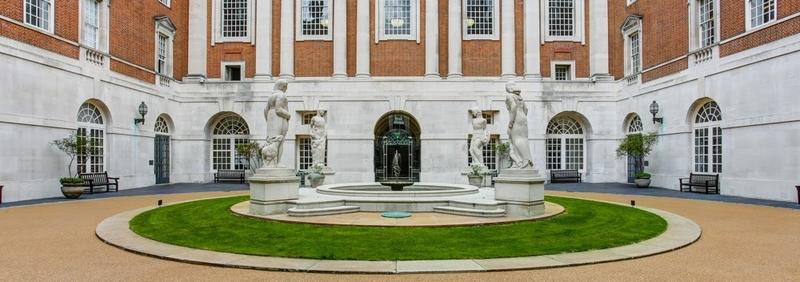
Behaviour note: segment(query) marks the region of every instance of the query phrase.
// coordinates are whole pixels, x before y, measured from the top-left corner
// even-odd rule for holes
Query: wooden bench
[[[106,188],[105,192],[109,192],[111,187],[113,186],[116,193],[118,190],[118,182],[119,178],[112,177],[108,177],[107,171],[100,173],[82,173],[78,175],[84,182],[84,186],[88,187],[90,193],[94,193],[95,187],[100,187],[105,186]]]
[[[550,182],[553,183],[573,182],[578,183],[582,183],[581,174],[578,170],[551,170],[550,175]]]
[[[236,181],[241,183],[245,183],[245,170],[218,170],[214,175],[214,182],[217,183],[221,181]]]
[[[680,191],[697,192],[692,189],[693,187],[704,188],[704,192],[708,194],[712,192],[719,195],[719,174],[698,174],[691,173],[689,178],[679,178],[680,187]],[[709,189],[713,187],[713,191]]]

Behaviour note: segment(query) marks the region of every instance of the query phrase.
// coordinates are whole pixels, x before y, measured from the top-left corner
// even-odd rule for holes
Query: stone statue
[[[401,168],[399,163],[400,161],[400,157],[399,150],[396,150],[392,161],[393,165],[392,167],[393,175],[395,178],[399,178],[401,173]]]
[[[509,118],[508,133],[510,140],[511,149],[509,155],[512,161],[512,168],[520,169],[529,168],[534,168],[529,145],[527,118],[528,109],[521,95],[521,91],[513,81],[506,84],[506,104],[509,114]]]
[[[489,137],[486,130],[487,124],[487,120],[483,116],[481,110],[476,108],[469,110],[469,111],[472,116],[472,133],[469,151],[472,161],[472,165],[478,165],[483,168],[487,167],[483,162],[483,148],[489,141]]]
[[[317,113],[311,120],[310,126],[311,132],[311,144],[312,160],[313,164],[322,167],[326,167],[325,161],[325,157],[327,138],[325,114],[325,111],[320,109]]]
[[[264,115],[267,123],[267,142],[262,150],[263,164],[263,168],[275,168],[279,167],[281,157],[283,148],[282,146],[288,130],[291,115],[288,109],[288,101],[286,93],[288,87],[288,83],[285,79],[280,79],[275,82],[273,94],[268,98],[268,102],[264,111]]]

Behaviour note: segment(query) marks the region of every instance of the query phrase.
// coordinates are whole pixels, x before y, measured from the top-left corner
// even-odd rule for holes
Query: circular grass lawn
[[[548,196],[545,200],[561,205],[566,209],[564,213],[547,220],[493,225],[453,227],[366,227],[321,225],[275,222],[235,215],[228,210],[234,204],[248,200],[247,196],[203,200],[167,206],[151,210],[138,215],[130,221],[130,229],[144,237],[171,244],[200,249],[241,254],[284,257],[320,259],[363,260],[421,260],[444,259],[475,259],[532,256],[601,249],[631,244],[657,236],[666,230],[667,224],[661,217],[649,212],[625,206],[578,199]]]

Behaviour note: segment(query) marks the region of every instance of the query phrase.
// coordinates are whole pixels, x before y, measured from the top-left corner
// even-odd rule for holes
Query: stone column
[[[281,13],[280,26],[281,30],[280,39],[280,77],[290,79],[294,78],[294,14],[294,0],[281,0]]]
[[[441,78],[439,68],[439,33],[438,0],[426,0],[425,5],[426,9],[425,18],[426,18],[425,25],[426,38],[425,39],[426,60],[425,69],[425,77],[431,79],[437,79]]]
[[[608,5],[607,1],[587,1],[589,4],[590,16],[589,20],[590,34],[590,72],[592,77],[596,79],[611,79],[609,72],[609,61],[608,24]]]
[[[461,5],[463,0],[449,0],[449,11],[448,16],[449,20],[448,31],[448,78],[455,79],[463,77],[462,68],[462,9]]]
[[[515,49],[515,0],[502,0],[501,13],[501,17],[502,21],[501,26],[501,62],[502,78],[516,78]]]
[[[333,3],[333,75],[332,77],[336,79],[343,79],[347,77],[347,48],[346,44],[347,38],[347,9],[346,0],[334,0]]]
[[[541,79],[540,62],[540,5],[539,0],[530,0],[524,2],[524,75],[525,79]]]
[[[208,1],[189,1],[189,8],[188,47],[188,73],[185,79],[187,81],[201,82],[205,80],[207,76],[207,48],[208,40],[207,33],[208,19],[207,15]]]
[[[255,1],[256,6],[255,43],[256,52],[255,65],[255,75],[254,80],[272,80],[272,5],[271,1]],[[196,2],[206,2],[204,1],[193,1]]]
[[[360,78],[364,79],[370,77],[370,15],[370,4],[369,0],[357,0],[357,11],[356,18],[357,16],[356,55],[356,78]]]

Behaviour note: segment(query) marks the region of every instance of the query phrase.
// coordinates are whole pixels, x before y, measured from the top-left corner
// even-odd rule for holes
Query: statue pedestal
[[[293,169],[285,168],[262,168],[256,170],[256,173],[248,179],[250,184],[250,209],[251,213],[259,215],[266,215],[286,213],[289,207],[287,201],[299,199],[299,180]]]
[[[537,169],[505,169],[495,179],[495,199],[498,201],[504,201],[508,203],[506,208],[508,216],[532,216],[544,214],[545,210],[544,201],[544,186],[545,178],[540,175]]]

